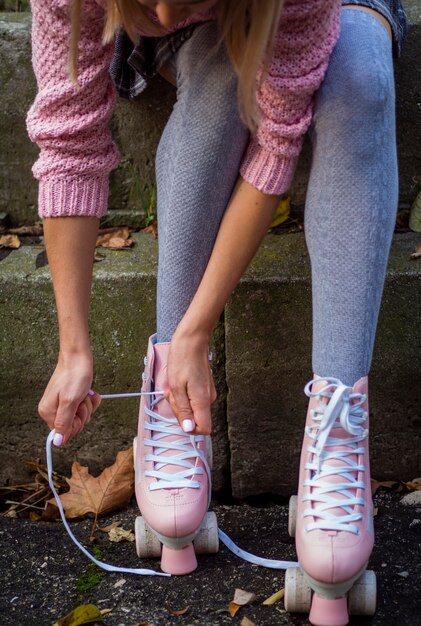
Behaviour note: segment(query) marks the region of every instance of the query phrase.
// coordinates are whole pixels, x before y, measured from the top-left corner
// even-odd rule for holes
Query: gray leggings
[[[340,38],[333,53],[325,79],[316,96],[314,118],[310,134],[313,144],[313,158],[305,211],[305,229],[312,270],[313,300],[313,372],[321,376],[336,376],[349,386],[369,371],[385,273],[397,206],[397,166],[395,136],[394,84],[391,43],[385,29],[373,16],[358,10],[342,12]],[[158,341],[169,341],[197,289],[211,253],[221,219],[238,176],[239,165],[248,140],[248,133],[239,119],[236,103],[236,78],[224,51],[215,51],[216,32],[214,23],[207,23],[197,28],[191,39],[182,46],[174,60],[177,76],[177,101],[159,144],[156,163],[158,191],[159,255],[157,317]]]

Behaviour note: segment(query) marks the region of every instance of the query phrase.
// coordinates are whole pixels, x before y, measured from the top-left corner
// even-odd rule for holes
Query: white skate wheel
[[[290,612],[305,613],[309,613],[311,605],[312,592],[300,568],[287,568],[285,576],[285,591],[284,602],[286,611]]]
[[[349,615],[364,615],[371,616],[375,614],[376,606],[376,576],[374,572],[366,570],[358,580],[354,584],[348,593],[349,609]]]
[[[213,452],[212,441],[211,436],[206,436],[205,440],[206,446],[206,454],[208,462],[210,469],[212,469],[213,465]]]
[[[135,523],[135,528],[136,550],[139,557],[144,558],[159,557],[161,554],[161,544],[159,540],[149,527],[146,524],[144,520],[141,516],[137,516]]]
[[[297,496],[290,496],[289,504],[288,527],[288,532],[291,537],[295,537],[296,527],[297,504]]]
[[[196,554],[209,554],[218,553],[219,548],[218,528],[216,514],[213,512],[208,512],[203,521],[200,530],[193,543]]]
[[[135,436],[133,440],[133,458],[134,468],[136,465],[136,460],[137,442],[137,436]]]

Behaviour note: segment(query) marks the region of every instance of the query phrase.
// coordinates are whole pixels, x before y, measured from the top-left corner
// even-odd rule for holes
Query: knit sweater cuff
[[[267,194],[280,195],[287,192],[292,182],[298,159],[298,156],[289,157],[269,152],[259,145],[257,141],[252,139],[244,156],[241,164],[240,171],[241,176],[254,187]]]
[[[109,182],[108,177],[102,178],[97,178],[91,179],[87,178],[69,179],[41,180],[39,183],[39,206],[38,211],[41,218],[69,216],[81,216],[102,217],[107,212],[108,202],[108,194]]]

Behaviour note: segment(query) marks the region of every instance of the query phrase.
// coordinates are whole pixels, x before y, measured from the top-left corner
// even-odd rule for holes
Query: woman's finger
[[[74,437],[82,430],[83,426],[82,422],[79,416],[77,414],[74,418],[72,425],[71,433],[68,439],[66,439],[66,442],[70,441]]]
[[[79,406],[77,410],[76,414],[80,419],[83,427],[87,421],[90,415],[86,401],[83,401]]]
[[[60,446],[65,442],[70,440],[73,430],[73,426],[76,413],[78,406],[77,402],[60,398],[58,407],[54,423],[54,427],[56,431],[56,434],[54,438],[54,444]]]
[[[92,413],[93,413],[97,410],[101,403],[101,397],[99,393],[94,392],[94,395],[89,395],[89,400],[91,401],[92,405]]]
[[[187,392],[185,385],[174,385],[170,391],[170,404],[179,422],[182,429],[187,433],[192,433],[195,429],[195,425],[192,407],[191,407]]]

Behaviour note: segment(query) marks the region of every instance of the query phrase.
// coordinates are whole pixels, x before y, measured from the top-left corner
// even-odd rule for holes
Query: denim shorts
[[[115,50],[110,68],[110,73],[120,96],[130,99],[135,98],[145,89],[148,79],[154,76],[173,56],[186,40],[191,37],[195,29],[201,22],[191,25],[162,37],[152,37],[140,36],[136,47],[122,28],[116,35]],[[398,58],[401,54],[403,45],[408,29],[408,24],[401,0],[342,0],[342,5],[356,5],[369,7],[378,11],[389,21],[392,30],[393,44],[393,55]]]
[[[401,0],[342,0],[342,5],[358,5],[374,9],[385,17],[389,22],[392,30],[393,46],[393,53],[394,57],[400,57],[408,30],[408,22]]]

